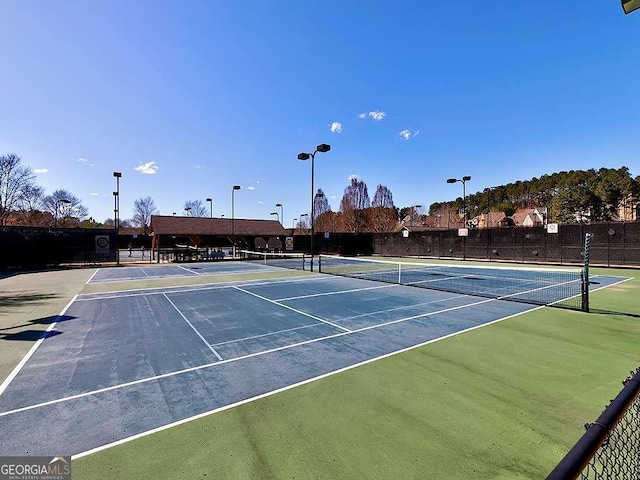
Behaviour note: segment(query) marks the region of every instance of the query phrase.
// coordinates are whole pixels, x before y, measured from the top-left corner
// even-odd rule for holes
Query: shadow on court
[[[41,330],[25,330],[15,333],[0,333],[0,340],[27,341],[34,342],[42,338],[48,338],[56,336],[61,334],[62,332],[57,331],[53,330],[53,331],[44,332]]]
[[[625,316],[633,318],[640,318],[640,314],[628,312],[623,312],[610,310],[600,309],[596,309],[590,308],[590,313],[600,314],[605,315],[618,315]]]
[[[10,293],[0,293],[0,307],[17,307],[37,303],[41,303],[45,301],[54,299],[58,297],[58,295],[52,294],[24,294],[18,295],[14,292]]]
[[[49,325],[53,323],[59,323],[71,320],[78,317],[66,315],[62,315],[60,316],[50,316],[37,319],[30,320],[28,323],[16,325],[10,327],[0,328],[0,332],[3,331],[13,330],[21,328],[38,324],[43,325]]]

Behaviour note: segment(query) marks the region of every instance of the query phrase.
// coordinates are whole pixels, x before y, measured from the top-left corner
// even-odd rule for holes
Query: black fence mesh
[[[117,252],[115,240],[115,231],[103,229],[56,229],[32,227],[1,227],[0,232],[0,270],[15,269],[38,268],[57,265],[80,263],[88,264],[115,261]]]
[[[387,256],[415,256],[441,258],[467,258],[486,259],[494,261],[513,261],[525,263],[536,262],[546,262],[566,264],[581,264],[584,238],[586,233],[592,233],[591,256],[591,263],[595,265],[640,265],[640,221],[631,223],[609,223],[586,225],[560,225],[558,233],[548,233],[544,227],[511,227],[484,229],[470,229],[468,237],[460,237],[457,230],[441,230],[410,232],[407,237],[400,233],[374,235],[372,253]]]
[[[585,469],[581,473],[579,478],[583,480],[599,480],[640,479],[640,397],[636,396],[626,412],[602,445],[589,462]]]
[[[640,367],[634,373],[623,382],[624,387],[594,423],[585,425],[586,432],[547,477],[547,480],[640,480]]]
[[[640,222],[585,225],[561,225],[557,234],[549,233],[542,227],[470,229],[468,237],[460,237],[456,229],[410,232],[406,237],[402,232],[369,234],[331,233],[326,237],[323,231],[314,236],[314,254],[373,255],[400,257],[463,258],[501,261],[582,264],[582,247],[585,233],[592,232],[591,265],[640,265]],[[113,229],[56,229],[32,227],[0,227],[0,269],[16,268],[30,268],[71,263],[97,263],[117,261],[117,248],[124,249],[131,240],[131,236],[116,236]],[[309,252],[311,237],[307,234],[293,234],[293,252]],[[240,248],[259,248],[258,237],[248,237],[239,242]],[[109,239],[107,252],[96,248],[96,238],[99,234]],[[231,248],[227,237],[213,239],[210,246]],[[174,248],[163,239],[160,249]],[[177,238],[170,237],[170,244],[179,243]],[[273,250],[273,242],[269,240],[269,250]],[[283,250],[281,243],[277,250]]]

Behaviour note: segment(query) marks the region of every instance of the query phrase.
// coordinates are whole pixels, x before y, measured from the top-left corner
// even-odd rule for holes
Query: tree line
[[[549,221],[565,224],[588,222],[597,222],[614,221],[625,215],[625,209],[630,213],[635,208],[640,197],[640,176],[633,178],[628,168],[624,166],[617,169],[609,168],[563,171],[524,181],[520,181],[490,188],[468,195],[465,203],[470,216],[491,211],[503,212],[507,216],[511,216],[517,209],[544,207],[548,209]],[[443,209],[454,207],[462,213],[463,207],[463,198],[459,197],[454,201],[430,204],[429,215],[436,215]]]
[[[440,218],[453,210],[469,218],[482,213],[501,212],[510,217],[517,209],[543,207],[548,209],[548,220],[558,223],[574,223],[618,220],[621,211],[636,209],[640,193],[640,176],[633,178],[628,168],[623,166],[617,169],[607,168],[564,171],[527,180],[489,188],[468,195],[465,202],[462,197],[446,202],[436,202],[430,205],[427,215]],[[93,219],[80,199],[67,190],[59,189],[47,195],[42,187],[35,183],[35,176],[30,168],[21,164],[21,159],[17,154],[0,155],[0,225],[47,226],[98,228],[115,226],[111,217],[100,223]],[[407,218],[425,220],[426,210],[420,205],[399,208],[394,205],[393,196],[388,187],[378,184],[372,200],[369,195],[367,184],[358,178],[352,178],[345,189],[337,212],[333,212],[324,191],[319,188],[314,197],[313,215],[315,231],[344,232],[387,232],[396,230],[400,220]],[[148,196],[134,201],[133,218],[120,221],[120,227],[139,227],[145,234],[149,233],[151,216],[159,213],[152,198]],[[187,200],[184,204],[184,216],[205,217],[210,213],[201,200]],[[296,228],[309,228],[309,218],[299,218]]]

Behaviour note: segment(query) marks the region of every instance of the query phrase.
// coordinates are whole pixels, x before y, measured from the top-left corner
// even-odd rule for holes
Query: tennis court
[[[53,450],[77,455],[177,422],[295,386],[346,369],[527,312],[537,306],[517,302],[339,276],[303,274],[299,277],[174,287],[150,288],[79,295],[71,302],[29,356],[0,387],[0,427],[4,434],[0,455],[50,454]],[[203,265],[144,266],[97,270],[90,283],[127,279],[198,275],[198,269],[212,275],[234,272],[266,271],[277,272],[279,268],[259,263],[232,262]],[[625,278],[600,276],[597,289],[620,282]]]

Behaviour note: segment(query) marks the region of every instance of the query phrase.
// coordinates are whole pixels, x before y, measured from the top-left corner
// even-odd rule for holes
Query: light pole
[[[447,179],[447,183],[451,183],[461,182],[463,185],[463,224],[465,228],[467,227],[466,220],[466,182],[471,180],[471,176],[463,176],[462,179],[452,178]],[[463,260],[467,259],[466,258],[466,236],[463,236]]]
[[[422,205],[414,205],[410,208],[412,208],[411,213],[411,226],[413,226],[414,222],[414,215],[415,209],[420,208],[422,208]]]
[[[487,215],[486,228],[490,228],[490,193],[493,189],[492,187],[488,187],[484,189],[484,191],[487,195]]]
[[[314,252],[313,248],[314,226],[314,197],[315,193],[314,188],[314,164],[315,154],[319,152],[324,153],[330,151],[330,145],[326,144],[319,144],[314,152],[310,154],[308,153],[302,153],[298,154],[298,159],[303,161],[307,161],[310,157],[312,161],[311,176],[311,226],[310,231],[311,237],[310,241],[311,259],[311,270],[313,273],[313,258]]]
[[[190,215],[191,207],[186,207],[184,208],[185,214],[185,216],[189,216]]]
[[[305,213],[300,215],[299,224],[300,230],[300,234],[302,234],[302,230],[303,218],[301,217],[308,217],[308,214]]]
[[[271,212],[270,215],[276,215],[278,223],[279,221],[280,223],[280,220],[279,213],[277,212]]]
[[[210,218],[213,218],[212,209],[212,198],[206,198],[206,201],[210,203]]]
[[[236,249],[235,228],[235,218],[234,205],[235,191],[241,189],[241,186],[237,185],[234,185],[232,189],[232,255],[234,259],[236,255]]]
[[[280,203],[278,203],[274,206],[279,207],[280,207],[280,216],[281,222],[284,226],[284,222],[283,205]]]
[[[116,192],[114,192],[114,200],[115,204],[114,219],[115,230],[116,238],[115,236],[116,258],[116,262],[119,266],[119,257],[118,238],[117,238],[119,231],[119,181],[122,175],[121,172],[114,171],[112,176],[116,178]]]
[[[58,221],[59,205],[61,203],[68,204],[72,203],[69,200],[65,199],[57,199],[55,203],[55,227],[56,229],[58,225]]]
[[[292,221],[292,230],[296,231],[295,230],[295,222],[299,219],[295,218]]]

